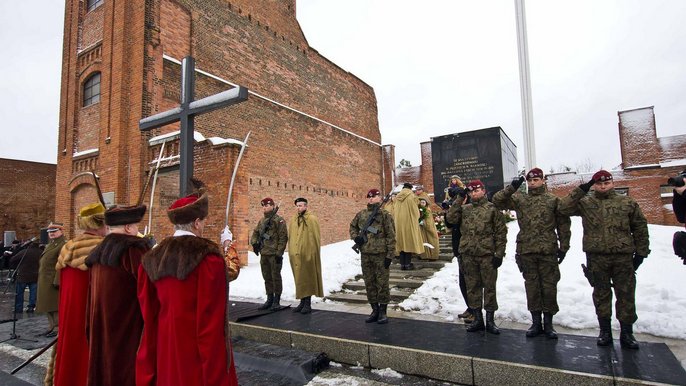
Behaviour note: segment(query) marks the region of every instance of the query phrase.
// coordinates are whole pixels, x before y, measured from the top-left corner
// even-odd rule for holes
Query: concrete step
[[[419,280],[423,280],[433,275],[436,271],[428,269],[422,270],[403,271],[399,270],[391,270],[390,275],[390,279],[397,279],[402,278],[406,279],[411,278],[416,278]]]
[[[326,299],[343,302],[350,303],[355,303],[359,304],[368,302],[365,291],[358,291],[354,293],[345,292],[341,292],[332,294],[326,297]],[[391,303],[398,303],[408,298],[412,291],[406,291],[394,289],[390,290]]]
[[[389,280],[389,284],[391,287],[415,289],[419,287],[424,283],[423,280],[393,278],[392,278]],[[351,281],[344,284],[343,288],[354,291],[365,291],[365,284],[363,280],[359,281]]]

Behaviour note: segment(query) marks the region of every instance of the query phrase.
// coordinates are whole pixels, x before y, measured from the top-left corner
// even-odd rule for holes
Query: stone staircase
[[[438,260],[432,261],[413,259],[412,263],[415,265],[415,270],[407,271],[400,270],[400,266],[396,260],[391,264],[390,271],[390,289],[391,303],[396,304],[405,300],[432,275],[453,259],[450,235],[446,235],[439,238],[440,253]],[[364,281],[361,274],[354,279],[344,284],[342,291],[327,296],[326,299],[345,303],[366,304],[367,300]]]

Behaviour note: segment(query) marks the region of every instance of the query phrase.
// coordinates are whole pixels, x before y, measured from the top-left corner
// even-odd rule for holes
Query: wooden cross
[[[246,101],[248,97],[248,89],[241,86],[194,101],[195,83],[195,59],[188,55],[182,62],[181,102],[179,107],[141,119],[138,126],[141,131],[146,131],[161,127],[176,122],[180,122],[180,196],[183,197],[189,194],[190,181],[193,175],[194,122],[195,116],[221,108]]]

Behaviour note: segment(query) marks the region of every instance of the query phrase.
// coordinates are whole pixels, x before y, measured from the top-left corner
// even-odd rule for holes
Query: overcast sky
[[[467,1],[341,0],[298,0],[297,5],[298,19],[311,47],[373,87],[377,98],[382,142],[396,145],[396,162],[405,157],[415,165],[419,163],[419,143],[441,135],[500,125],[518,147],[520,164],[524,163],[514,0]],[[659,136],[686,134],[686,1],[682,0],[526,0],[537,164],[545,170],[591,162],[597,167],[612,168],[620,163],[617,111],[654,105]],[[22,1],[0,1],[0,42],[6,54],[0,65],[0,115],[3,119],[0,157],[55,163],[58,119],[64,1],[44,0],[39,4]]]

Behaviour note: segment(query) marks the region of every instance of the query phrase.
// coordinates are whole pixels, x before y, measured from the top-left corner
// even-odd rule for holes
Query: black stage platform
[[[535,338],[526,338],[522,330],[501,329],[501,334],[496,336],[486,333],[467,333],[463,324],[391,318],[387,325],[370,324],[364,323],[365,315],[331,311],[315,310],[309,315],[296,314],[288,310],[251,316],[251,312],[260,313],[255,309],[259,304],[243,302],[233,302],[229,314],[241,317],[241,324],[265,327],[341,339],[479,358],[619,378],[625,378],[670,384],[686,385],[686,372],[674,355],[664,343],[652,343],[642,342],[639,350],[621,349],[616,338],[614,347],[597,347],[595,337],[561,334],[558,340],[549,340],[542,336]]]

